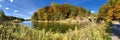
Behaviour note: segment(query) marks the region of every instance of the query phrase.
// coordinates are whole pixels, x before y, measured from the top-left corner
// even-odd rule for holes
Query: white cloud
[[[0,2],[2,1],[4,0],[0,0]]]
[[[18,13],[17,13],[15,14],[14,15],[14,16],[27,19],[31,17]]]
[[[0,2],[4,2],[4,0],[0,0]]]
[[[33,14],[35,12],[30,12],[30,14]]]
[[[8,7],[4,8],[7,10],[10,8]]]
[[[96,13],[93,11],[91,11],[91,13]]]
[[[20,12],[18,10],[14,10],[14,13]]]
[[[10,0],[11,3],[13,3],[13,0]]]
[[[0,0],[1,3],[3,0]]]
[[[24,19],[32,19],[29,17],[24,17]]]

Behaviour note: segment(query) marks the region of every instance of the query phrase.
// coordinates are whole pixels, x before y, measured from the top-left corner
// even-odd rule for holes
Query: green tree
[[[0,21],[2,21],[6,18],[5,17],[3,10],[0,10]]]
[[[34,21],[38,20],[38,17],[37,12],[35,12],[32,17],[33,22]]]

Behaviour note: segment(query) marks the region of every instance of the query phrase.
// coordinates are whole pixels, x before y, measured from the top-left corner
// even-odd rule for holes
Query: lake
[[[25,21],[20,24],[22,24],[29,27],[30,28],[41,30],[44,29],[47,31],[51,31],[50,30],[53,32],[60,32],[64,33],[68,30],[70,30],[68,29],[74,30],[76,26],[78,28],[79,25],[73,24],[68,24],[62,23],[50,22],[33,22],[29,21]]]

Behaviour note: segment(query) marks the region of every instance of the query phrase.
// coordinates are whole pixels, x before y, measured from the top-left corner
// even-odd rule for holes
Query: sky
[[[35,11],[36,11],[40,8],[44,8],[45,6],[49,6],[51,3],[52,2],[59,4],[65,4],[65,3],[76,6],[79,6],[89,10],[91,10],[91,12],[96,13],[98,13],[100,7],[108,2],[106,1],[108,0],[0,0],[0,10],[3,10],[5,14],[5,15],[19,17],[19,18],[23,18],[27,19],[31,18],[31,17]]]

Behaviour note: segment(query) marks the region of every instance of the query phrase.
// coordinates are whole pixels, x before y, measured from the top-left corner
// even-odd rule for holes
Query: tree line
[[[25,19],[16,17],[11,16],[7,16],[5,15],[3,10],[0,10],[0,22],[10,21],[18,19],[17,20],[25,21],[23,20]]]
[[[99,11],[98,15],[98,19],[103,20],[109,21],[120,20],[120,0],[108,0],[108,3],[102,6]]]
[[[84,8],[71,5],[67,4],[55,4],[53,1],[50,6],[47,6],[43,8],[38,9],[38,11],[34,13],[32,17],[31,16],[32,20],[36,21],[40,20],[41,21],[47,21],[45,20],[49,21],[53,20],[51,21],[56,20],[64,20],[68,18],[73,18],[78,16],[81,17],[85,17],[93,15],[93,13],[91,13],[91,11]]]

